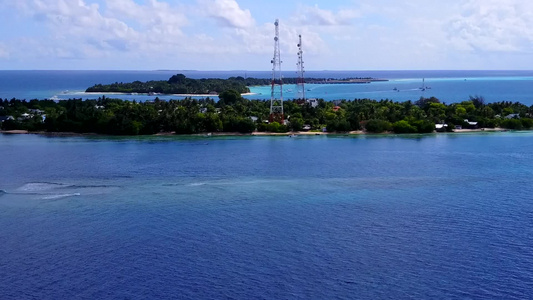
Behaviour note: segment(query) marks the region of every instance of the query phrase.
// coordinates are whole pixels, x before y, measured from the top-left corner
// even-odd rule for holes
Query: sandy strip
[[[30,133],[26,130],[0,130],[0,133],[9,134],[27,134]]]
[[[508,131],[508,129],[502,128],[481,128],[477,129],[454,129],[453,132],[456,133],[460,133],[477,132],[501,132]]]
[[[305,131],[301,131],[299,132],[275,133],[269,132],[255,132],[251,133],[251,135],[262,136],[281,136],[300,135],[304,136],[321,135],[332,135],[345,134],[356,135],[361,134],[365,134],[365,132],[361,131],[339,132],[315,132]]]
[[[408,136],[410,134],[396,134],[393,132],[385,132],[377,134],[375,133],[370,133],[363,131],[337,132],[319,132],[302,131],[298,132],[275,133],[271,132],[254,132],[250,133],[228,132],[214,132],[210,133],[188,134],[178,135],[173,132],[161,132],[153,135],[156,136],[201,136],[205,137],[212,136],[299,136],[297,135],[306,136],[331,135],[363,135],[367,134],[374,135],[396,135],[400,136],[404,135]],[[37,134],[49,136],[107,136],[105,135],[90,133],[57,132],[46,132],[42,131],[30,132],[26,130],[8,130],[10,131],[0,130],[0,134]],[[505,132],[510,130],[502,128],[483,128],[481,129],[468,129],[454,130],[454,132],[436,133],[440,134],[467,133],[486,132]]]

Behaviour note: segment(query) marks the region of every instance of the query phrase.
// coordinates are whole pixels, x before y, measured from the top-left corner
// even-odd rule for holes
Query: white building
[[[311,107],[316,108],[319,104],[318,100],[314,98],[310,98],[312,99],[307,99],[306,101]]]

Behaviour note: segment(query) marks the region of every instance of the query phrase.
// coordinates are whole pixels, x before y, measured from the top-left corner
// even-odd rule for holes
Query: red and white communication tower
[[[298,53],[297,72],[298,76],[297,81],[297,88],[298,96],[301,100],[305,100],[305,82],[304,75],[305,71],[304,69],[303,54],[302,41],[302,37],[303,36],[299,35],[299,41],[298,46],[297,44],[299,50]]]
[[[281,70],[281,65],[279,37],[279,21],[277,18],[274,24],[275,24],[275,35],[274,39],[275,43],[274,50],[274,56],[271,62],[273,66],[272,71],[271,93],[270,116],[270,122],[278,122],[282,125],[284,121],[283,102],[283,86]]]

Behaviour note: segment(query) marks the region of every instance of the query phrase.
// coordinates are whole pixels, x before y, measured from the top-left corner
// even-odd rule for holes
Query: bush
[[[397,122],[396,122],[392,125],[393,129],[394,132],[399,134],[406,133],[414,133],[418,132],[417,128],[411,125],[408,121],[404,120],[402,120]]]
[[[366,130],[369,132],[376,133],[380,133],[385,131],[389,131],[392,127],[391,123],[387,121],[378,119],[373,119],[368,121],[365,125]]]
[[[249,118],[238,117],[234,117],[229,119],[224,122],[223,126],[223,130],[227,132],[232,132],[249,133],[253,132],[256,128],[256,126],[254,122]]]
[[[262,123],[257,126],[258,131],[264,132],[283,133],[288,132],[289,130],[288,126],[280,124],[281,123],[275,122],[273,122],[268,124]]]
[[[444,128],[446,128],[446,132],[454,132],[455,126],[455,124],[451,123],[447,123],[448,125],[448,126]]]
[[[291,130],[296,131],[301,131],[303,128],[304,122],[302,118],[298,118],[292,117],[290,120],[290,124]]]
[[[348,121],[344,119],[338,120],[334,119],[327,122],[326,127],[329,132],[335,132],[337,131],[342,132],[346,132],[351,130],[351,126],[349,122]]]
[[[418,133],[430,133],[434,132],[435,128],[435,124],[433,122],[426,120],[418,120],[411,123],[412,126],[416,127]]]
[[[268,128],[268,124],[264,123],[258,123],[257,125],[257,129],[259,132],[263,132],[267,131]]]
[[[520,120],[522,124],[522,126],[524,129],[528,129],[533,128],[533,119],[527,118],[524,118],[520,119]]]
[[[479,118],[478,120],[478,124],[480,128],[493,128],[497,126],[497,122],[495,119],[483,118]]]
[[[273,123],[269,123],[266,128],[266,131],[273,132],[280,132],[280,130],[281,124],[277,122],[271,122]]]
[[[356,114],[352,114],[348,116],[347,121],[348,121],[350,126],[350,130],[358,130],[362,127],[360,127],[360,122],[359,118]]]
[[[0,123],[2,131],[3,130],[11,130],[20,129],[21,127],[20,123],[16,121],[12,120],[7,120],[2,123]]]
[[[501,122],[500,126],[504,128],[516,130],[522,130],[523,128],[523,126],[521,120],[517,119],[506,119]]]

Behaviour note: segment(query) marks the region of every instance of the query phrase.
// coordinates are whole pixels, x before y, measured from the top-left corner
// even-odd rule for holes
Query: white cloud
[[[109,66],[134,69],[156,64],[161,68],[219,68],[268,69],[273,50],[274,20],[272,5],[279,5],[282,10],[280,24],[282,58],[285,70],[290,70],[296,59],[298,34],[302,34],[307,69],[326,69],[469,68],[489,68],[484,61],[505,69],[505,62],[518,61],[518,54],[522,60],[533,60],[530,54],[533,47],[533,3],[521,0],[457,0],[428,2],[424,0],[407,0],[401,3],[395,0],[368,0],[344,1],[344,6],[291,4],[233,0],[20,0],[14,1],[0,0],[0,16],[14,28],[0,37],[0,59],[12,63],[31,61],[36,63],[67,61],[75,67],[73,60],[91,66],[87,61],[97,62],[93,68],[105,68]],[[523,65],[511,65],[507,68],[523,67]],[[265,24],[265,15],[270,20]]]
[[[149,0],[143,5],[138,4],[132,0],[114,0],[107,3],[107,15],[114,18],[123,18],[127,19],[131,22],[137,23],[141,25],[142,29],[156,34],[183,35],[181,28],[189,23],[188,19],[183,12],[185,8],[177,6],[172,6],[166,2],[160,2],[156,0]]]
[[[198,2],[202,9],[209,16],[214,18],[223,26],[234,28],[249,28],[255,25],[255,21],[250,11],[246,9],[241,9],[239,5],[236,0],[199,0]]]
[[[79,50],[79,46],[88,43],[94,47],[104,50],[117,50],[124,51],[130,46],[130,42],[135,40],[138,34],[124,22],[114,18],[104,17],[101,13],[98,4],[88,4],[81,0],[76,1],[64,0],[37,0],[27,1],[26,12],[30,14],[32,18],[41,22],[48,26],[54,41],[54,48],[64,48],[57,51],[59,57],[67,57],[76,53],[80,55],[84,52]],[[53,39],[48,39],[42,42],[49,42]]]
[[[533,46],[533,3],[525,1],[517,0],[498,1],[492,0],[469,0],[461,8],[462,13],[454,17],[447,25],[447,29],[450,41],[455,49],[460,50],[474,52],[531,52],[531,46]]]
[[[352,20],[361,16],[360,11],[353,9],[342,9],[335,12],[331,10],[322,9],[317,5],[313,6],[300,6],[298,10],[299,13],[295,16],[295,21],[300,24],[305,25],[333,26],[344,25],[350,25]]]
[[[186,52],[190,39],[184,35],[181,28],[189,23],[184,14],[178,10],[179,6],[171,6],[169,3],[155,0],[149,0],[142,4],[138,4],[131,0],[119,0],[109,1],[103,8],[96,4],[81,0],[20,0],[13,8],[18,10],[35,22],[43,24],[49,32],[45,38],[18,38],[17,43],[21,46],[30,49],[41,49],[32,53],[24,53],[19,56],[27,56],[81,59],[111,57],[119,55],[121,60],[128,56],[134,59],[156,55],[170,55],[175,53],[177,49]]]
[[[326,48],[325,43],[318,33],[304,26],[298,26],[289,22],[286,23],[280,19],[280,42],[281,54],[284,68],[291,69],[293,63],[295,64],[297,59],[298,43],[298,36],[302,35],[304,50],[304,57],[326,52]],[[250,54],[260,55],[260,59],[264,61],[265,68],[270,68],[269,63],[272,58],[274,51],[274,42],[275,30],[274,21],[256,27],[244,29],[236,29],[236,33],[238,40],[233,40],[239,43],[238,47]]]
[[[46,48],[38,55],[43,56],[47,55],[59,58],[74,58],[109,57],[121,55],[121,59],[128,55],[135,59],[157,56],[166,57],[170,59],[183,60],[183,55],[204,53],[213,55],[243,53],[243,37],[236,30],[255,31],[254,21],[249,10],[242,10],[234,0],[200,1],[210,16],[230,27],[231,31],[210,35],[203,32],[196,32],[192,34],[185,34],[182,29],[190,24],[190,19],[183,13],[188,10],[193,18],[201,17],[202,8],[198,6],[188,7],[159,0],[148,0],[141,4],[131,0],[117,0],[109,1],[101,7],[86,0],[21,0],[14,7],[32,19],[45,25],[51,31],[45,40],[19,39],[20,43]]]

